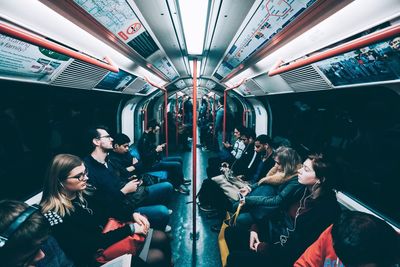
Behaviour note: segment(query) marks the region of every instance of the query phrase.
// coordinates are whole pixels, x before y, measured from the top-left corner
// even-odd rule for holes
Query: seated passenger
[[[31,207],[24,203],[10,200],[1,200],[0,204],[0,262],[1,266],[14,267],[21,266],[35,266],[37,262],[44,258],[45,255],[41,249],[41,245],[47,240],[50,228],[49,224],[45,217],[40,213],[40,207]]]
[[[245,176],[249,174],[246,173],[251,169],[249,167],[250,163],[254,162],[253,158],[255,158],[256,151],[254,149],[255,136],[251,136],[254,131],[250,131],[252,130],[246,128],[242,130],[240,138],[241,142],[245,145],[245,147],[239,160],[234,161],[231,167],[232,170],[235,175],[241,175]]]
[[[240,159],[242,156],[243,152],[245,149],[247,144],[245,144],[241,138],[241,137],[245,130],[246,132],[246,128],[241,125],[239,125],[234,128],[234,138],[236,139],[233,146],[229,141],[227,141],[223,142],[223,146],[224,148],[220,153],[220,157],[221,161],[225,161],[231,164],[232,163],[236,160]]]
[[[278,209],[286,209],[293,203],[299,200],[304,191],[302,185],[298,182],[297,173],[301,166],[301,158],[294,149],[286,147],[279,147],[274,154],[275,165],[271,168],[266,177],[262,178],[259,182],[250,187],[242,188],[240,191],[244,197],[242,201],[243,206],[242,211],[237,220],[238,223],[246,226],[251,225],[254,221],[262,219],[266,216],[269,216]]]
[[[230,253],[227,260],[228,266],[245,266],[250,262],[255,266],[292,266],[297,258],[304,252],[309,245],[313,243],[324,230],[331,224],[332,224],[339,214],[340,210],[335,194],[332,189],[333,177],[332,166],[323,155],[311,155],[304,163],[298,174],[298,182],[306,186],[303,196],[296,206],[291,205],[290,209],[275,214],[265,222],[260,222],[252,226],[251,231],[238,227],[228,227],[225,232],[225,238],[229,248]]]
[[[126,135],[122,133],[119,133],[113,136],[113,149],[109,153],[108,158],[110,162],[113,166],[113,168],[117,175],[123,178],[127,178],[133,175],[142,173],[143,169],[142,163],[140,162],[129,153],[129,148],[130,138]]]
[[[96,259],[109,260],[113,259],[105,256],[104,251],[112,245],[131,235],[146,235],[149,229],[150,225],[146,218],[138,213],[133,213],[126,212],[119,217],[115,216],[120,207],[117,204],[112,211],[103,206],[95,206],[100,202],[91,200],[102,197],[92,186],[89,190],[87,171],[82,161],[78,157],[67,154],[60,154],[53,159],[47,173],[45,181],[41,205],[44,213],[51,212],[56,213],[52,215],[53,234],[59,244],[68,257],[73,260],[77,266],[85,266],[94,264]],[[151,248],[148,253],[147,260],[148,265],[157,264],[165,264],[161,266],[167,266],[170,262],[170,249],[168,239],[164,233],[160,231],[154,230]],[[120,221],[130,221],[122,227],[106,233],[102,233],[102,224],[103,226],[107,217],[114,216]],[[133,260],[144,264],[136,256]],[[141,249],[137,249],[136,253]]]
[[[174,187],[176,191],[177,191],[183,194],[189,194],[189,189],[183,184],[190,184],[191,180],[189,179],[184,179],[183,172],[182,157],[175,157],[161,158],[161,152],[165,149],[165,144],[155,146],[156,138],[155,134],[159,131],[160,127],[158,123],[154,120],[149,120],[147,128],[142,135],[138,143],[138,149],[140,156],[142,162],[143,162],[145,170],[150,171],[168,171],[168,178]]]
[[[229,165],[235,165],[242,155],[248,144],[248,140],[245,145],[241,137],[243,133],[243,139],[249,140],[244,135],[245,128],[241,126],[237,126],[234,130],[234,135],[237,140],[235,142],[233,146],[228,142],[223,142],[223,149],[220,150],[218,156],[214,157],[210,157],[208,160],[207,175],[209,179],[217,175],[219,175],[220,171],[221,164],[225,162]]]
[[[298,267],[342,266],[363,267],[371,266],[372,267],[388,267],[395,266],[396,263],[400,263],[400,236],[392,227],[382,220],[372,215],[355,211],[344,211],[336,222],[325,230],[320,236],[303,254],[293,266]]]
[[[252,184],[257,183],[261,178],[266,176],[270,169],[274,166],[275,162],[273,156],[274,151],[271,144],[272,144],[271,139],[266,135],[260,135],[255,139],[254,146],[254,150],[256,154],[250,162],[245,173],[245,180]]]
[[[107,158],[107,154],[112,148],[112,139],[105,127],[89,128],[88,135],[89,141],[93,148],[92,153],[83,159],[88,170],[92,185],[96,186],[98,190],[102,192],[102,197],[100,200],[105,205],[111,208],[115,206],[122,206],[128,208],[129,212],[140,212],[147,216],[152,225],[155,229],[164,230],[168,222],[170,212],[166,206],[172,192],[172,187],[170,183],[165,182],[146,187],[141,185],[141,181],[137,179],[126,181],[115,175],[112,167]]]

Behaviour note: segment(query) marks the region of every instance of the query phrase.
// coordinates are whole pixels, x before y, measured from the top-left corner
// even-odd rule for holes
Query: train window
[[[274,119],[273,137],[278,135],[288,137],[299,150],[306,154],[304,147],[318,151],[327,151],[335,156],[340,167],[340,176],[338,180],[338,189],[350,194],[370,207],[380,211],[392,221],[400,221],[400,214],[398,208],[399,199],[398,189],[400,185],[397,178],[400,170],[400,157],[398,152],[400,148],[400,117],[394,114],[400,114],[399,95],[382,87],[364,87],[366,88],[351,89],[298,94],[277,95],[268,97]],[[335,101],[331,101],[334,96]]]
[[[2,128],[0,132],[0,178],[2,182],[0,189],[0,199],[8,198],[24,200],[41,190],[46,167],[52,156],[59,153],[69,153],[85,157],[88,149],[84,139],[85,130],[89,125],[98,124],[106,125],[111,128],[111,132],[115,132],[115,118],[119,102],[122,97],[118,94],[103,93],[86,90],[76,90],[65,88],[55,88],[40,84],[28,84],[1,80],[0,87],[3,88],[0,100],[0,124]]]

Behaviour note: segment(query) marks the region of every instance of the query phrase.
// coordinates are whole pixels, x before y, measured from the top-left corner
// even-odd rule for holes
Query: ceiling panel
[[[164,0],[153,0],[149,1],[137,0],[134,3],[149,26],[151,31],[156,37],[162,48],[180,76],[186,76],[188,75],[181,48],[182,38],[179,34],[180,33],[179,28],[175,31],[176,27],[172,21],[178,18],[174,5],[170,5]]]

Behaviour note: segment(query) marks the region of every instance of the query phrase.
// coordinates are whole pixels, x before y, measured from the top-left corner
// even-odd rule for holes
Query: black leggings
[[[170,241],[167,235],[163,232],[158,230],[154,230],[147,258],[145,262],[136,256],[132,262],[132,266],[137,267],[167,267],[171,266],[171,252]]]
[[[263,266],[264,261],[263,257],[249,248],[250,233],[247,229],[237,226],[239,227],[230,227],[226,228],[225,233],[225,239],[227,243],[229,250],[229,255],[227,261],[227,266],[232,267],[247,266],[250,262],[252,266]]]

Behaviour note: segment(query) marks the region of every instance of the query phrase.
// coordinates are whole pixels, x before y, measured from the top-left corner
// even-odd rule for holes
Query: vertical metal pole
[[[223,120],[223,142],[227,141],[226,140],[226,115],[227,109],[226,105],[227,101],[227,92],[225,89],[224,94],[224,104],[223,109],[224,107]]]
[[[164,113],[165,129],[165,133],[166,153],[166,157],[168,157],[169,142],[168,139],[168,113],[167,115],[168,101],[167,90],[165,90],[164,93]]]
[[[196,248],[195,243],[197,239],[196,218],[197,218],[196,213],[196,187],[197,179],[196,175],[197,163],[197,110],[197,59],[193,59],[193,94],[192,98],[193,100],[193,117],[192,126],[193,124],[192,131],[192,175],[193,176],[192,183],[192,212],[193,234],[193,255],[197,254],[196,253]]]
[[[175,118],[176,134],[176,151],[178,148],[178,125],[179,127],[178,122],[178,114],[179,110],[178,103],[178,96],[176,92],[176,97],[175,112]]]
[[[216,132],[215,130],[216,114],[215,110],[216,100],[216,96],[214,93],[213,98],[213,105],[212,109],[213,117],[213,144],[215,147],[215,136]]]
[[[144,110],[144,129],[147,130],[147,105],[146,108]]]

